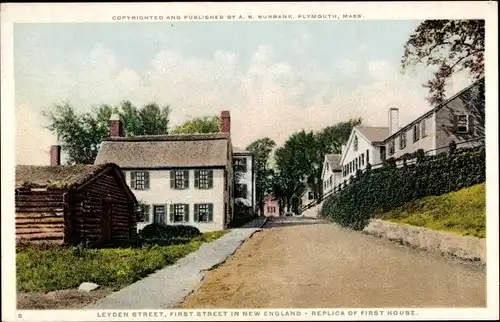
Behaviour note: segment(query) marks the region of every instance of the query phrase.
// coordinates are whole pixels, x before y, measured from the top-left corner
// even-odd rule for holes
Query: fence
[[[366,168],[357,170],[355,175],[353,175],[336,186],[329,192],[323,195],[319,200],[315,200],[304,206],[299,210],[302,212],[319,205],[329,197],[340,193],[351,181],[364,172],[375,169],[381,168],[394,162],[395,166],[399,168],[405,165],[415,164],[419,158],[433,156],[444,153],[453,153],[468,149],[485,145],[485,138],[483,137],[457,143],[453,142],[446,146],[435,149],[425,151],[421,149],[413,153],[406,154],[396,159],[389,158],[383,162],[375,164],[368,164]]]

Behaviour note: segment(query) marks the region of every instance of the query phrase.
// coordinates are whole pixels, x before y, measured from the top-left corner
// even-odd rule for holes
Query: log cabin
[[[135,212],[137,201],[134,195],[127,185],[120,168],[114,164],[101,164],[103,165],[44,166],[22,165],[16,165],[15,191],[16,225],[16,241],[23,243],[44,243],[74,245],[82,242],[94,245],[104,245],[111,241],[135,239],[137,230]]]

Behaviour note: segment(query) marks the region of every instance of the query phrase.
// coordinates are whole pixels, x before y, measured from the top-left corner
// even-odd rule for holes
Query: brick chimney
[[[53,166],[59,166],[61,162],[61,146],[57,145],[52,145],[50,149],[50,165]]]
[[[122,137],[124,136],[123,125],[118,114],[113,114],[110,119],[109,124],[109,136],[112,137]]]
[[[397,108],[390,108],[389,111],[388,119],[389,135],[391,135],[395,133],[399,130],[399,109]]]
[[[222,111],[221,113],[220,120],[221,124],[220,125],[220,131],[223,133],[230,133],[230,127],[231,129],[230,122],[230,112],[228,111]]]

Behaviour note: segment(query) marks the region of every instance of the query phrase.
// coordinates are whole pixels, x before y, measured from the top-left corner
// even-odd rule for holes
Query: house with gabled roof
[[[436,106],[403,127],[399,128],[393,127],[394,130],[383,140],[386,147],[386,158],[398,158],[405,154],[415,152],[420,149],[426,152],[430,155],[448,151],[447,149],[452,142],[462,147],[471,147],[483,144],[481,140],[485,135],[485,111],[484,88],[484,78],[463,89],[440,104]],[[398,120],[391,120],[397,124]],[[393,116],[398,117],[397,113]]]
[[[342,167],[340,162],[341,160],[341,154],[326,154],[324,158],[322,169],[323,195],[324,196],[330,194],[342,181]]]
[[[450,144],[454,143],[462,148],[483,145],[485,134],[485,115],[484,77],[465,88],[403,127],[399,127],[399,108],[390,108],[388,114],[388,127],[372,127],[360,126],[354,127],[346,144],[342,146],[342,154],[341,159],[343,180],[347,180],[356,173],[358,169],[364,170],[368,164],[379,165],[388,158],[398,158],[404,155],[421,150],[430,155],[448,151]]]
[[[345,145],[342,146],[342,151],[340,159],[340,163],[342,167],[342,182],[354,175],[358,169],[364,170],[368,164],[376,164],[382,162],[385,155],[385,146],[384,141],[387,137],[390,130],[388,127],[378,127],[356,126],[353,129]]]
[[[138,223],[138,230],[151,223],[158,223],[170,225],[191,225],[203,232],[225,229],[233,217],[233,208],[234,200],[232,147],[230,135],[230,113],[224,110],[221,114],[221,132],[209,134],[191,134],[124,137],[123,124],[115,115],[110,121],[110,137],[103,141],[94,164],[100,164],[113,162],[120,166],[130,187],[141,204],[143,216]]]

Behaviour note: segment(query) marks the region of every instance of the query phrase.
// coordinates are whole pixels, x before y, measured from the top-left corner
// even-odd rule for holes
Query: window
[[[405,148],[406,146],[406,132],[405,132],[401,133],[401,134],[399,138],[399,142],[400,148],[401,150]]]
[[[365,161],[364,152],[361,156],[361,163],[363,167],[365,165]]]
[[[380,157],[381,161],[385,161],[386,157],[386,150],[385,146],[380,146]]]
[[[247,198],[247,184],[236,184],[235,187],[235,198]]]
[[[313,193],[314,192],[310,191],[308,193],[308,200],[312,200],[314,196],[313,197]]]
[[[469,131],[469,119],[468,115],[464,114],[460,115],[456,115],[455,117],[456,119],[455,123],[456,127],[456,132],[459,133],[468,133]]]
[[[139,204],[137,208],[137,222],[149,222],[149,216],[150,206],[145,204]]]
[[[419,125],[418,123],[414,125],[413,130],[413,142],[417,142],[420,138],[420,132]]]
[[[246,172],[247,170],[247,159],[245,158],[235,158],[234,161],[234,165],[235,171],[242,172]]]
[[[366,150],[366,163],[369,164],[369,150]]]
[[[173,189],[180,189],[180,190],[189,188],[189,170],[171,170],[170,175],[170,187]]]
[[[330,164],[326,163],[326,170],[329,170],[329,165]]]
[[[163,205],[154,205],[153,208],[153,212],[154,216],[153,221],[155,223],[163,224],[166,224],[165,215],[165,206]]]
[[[329,179],[329,185],[332,186],[333,182],[333,175],[331,175]]]
[[[203,169],[205,170],[195,170],[195,187],[199,189],[209,189],[213,188],[213,170]]]
[[[194,220],[197,222],[212,222],[213,220],[213,204],[211,203],[207,203],[205,204],[195,204],[194,207]]]
[[[389,143],[388,147],[389,151],[388,150],[389,154],[389,155],[393,155],[395,152],[395,141],[393,140],[392,139]]]
[[[170,207],[170,222],[173,223],[185,222],[185,223],[189,222],[189,205],[187,204],[171,204]]]
[[[131,188],[137,190],[145,190],[149,189],[149,172],[141,171],[135,171],[131,172]]]
[[[423,119],[420,124],[421,133],[421,137],[423,138],[427,136],[426,127],[426,119]]]
[[[354,151],[357,151],[358,149],[358,137],[356,136],[355,135],[353,145]]]

